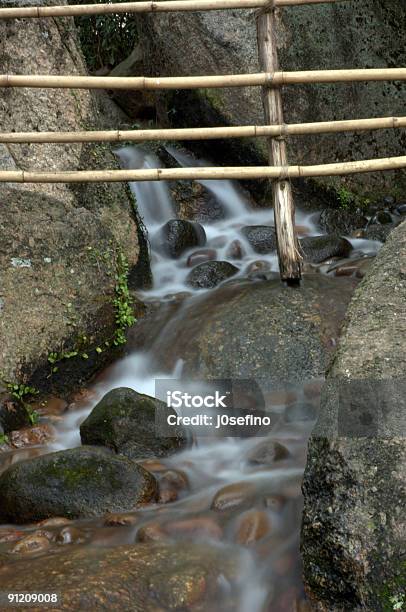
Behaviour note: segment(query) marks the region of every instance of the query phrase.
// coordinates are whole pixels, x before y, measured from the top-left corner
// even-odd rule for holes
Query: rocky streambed
[[[325,231],[327,226],[337,222],[333,214],[298,211],[297,224],[306,265],[301,288],[285,288],[278,279],[272,211],[253,207],[248,196],[237,184],[210,182],[202,186],[206,196],[197,212],[179,215],[168,185],[132,185],[142,215],[148,227],[154,285],[150,290],[138,293],[149,313],[130,330],[125,355],[79,391],[60,397],[43,398],[34,406],[41,418],[34,428],[20,429],[21,406],[4,395],[0,413],[9,444],[2,444],[0,486],[0,591],[58,592],[60,610],[177,610],[284,611],[312,609],[304,591],[300,547],[300,528],[303,505],[301,486],[306,460],[308,439],[319,415],[321,391],[326,370],[330,368],[349,301],[383,243],[368,239],[369,229],[385,227],[373,213],[358,233]],[[193,390],[203,383],[213,390],[220,381],[231,381],[237,401],[232,410],[239,415],[264,414],[271,424],[248,434],[227,425],[221,429],[178,426],[173,437],[157,436],[156,413],[164,405],[157,397],[156,381],[181,380]],[[156,163],[151,155],[129,149],[119,152],[122,164],[141,166]],[[402,219],[398,202],[381,204],[393,227]],[[320,480],[320,473],[309,464],[306,486],[312,496],[311,475]],[[314,517],[308,511],[306,527],[315,542]],[[178,163],[188,164],[187,153],[175,153]],[[317,552],[305,556],[307,573]],[[320,585],[315,583],[311,595],[320,594]],[[319,488],[322,500],[326,483]]]

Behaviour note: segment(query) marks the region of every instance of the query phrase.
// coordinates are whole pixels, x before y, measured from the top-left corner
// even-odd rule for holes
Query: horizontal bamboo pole
[[[406,68],[382,68],[380,69],[363,69],[323,70],[288,72],[280,71],[273,73],[260,73],[204,76],[168,77],[106,77],[84,76],[46,75],[0,75],[0,87],[64,88],[83,89],[108,89],[112,90],[123,89],[151,90],[172,89],[186,89],[255,86],[266,86],[292,84],[370,81],[379,81],[406,80]]]
[[[73,143],[96,142],[127,142],[195,140],[227,139],[234,138],[277,137],[291,135],[298,135],[360,131],[406,128],[406,117],[389,117],[385,118],[377,118],[295,124],[256,126],[237,126],[167,129],[96,131],[50,132],[0,132],[0,143]]]
[[[302,166],[296,165],[284,167],[274,167],[270,166],[260,167],[210,167],[127,170],[73,171],[0,171],[0,183],[76,183],[146,181],[182,180],[257,179],[265,178],[272,179],[281,179],[344,175],[401,169],[406,168],[406,156],[388,158],[309,166]]]
[[[27,17],[35,18],[48,17],[76,16],[83,15],[133,13],[162,12],[189,12],[230,9],[245,9],[262,8],[266,6],[269,0],[175,0],[164,2],[131,2],[100,4],[54,6],[46,6],[7,8],[0,9],[0,19],[7,19]],[[340,2],[349,0],[274,0],[274,6],[279,7],[286,7],[298,5],[305,5]]]

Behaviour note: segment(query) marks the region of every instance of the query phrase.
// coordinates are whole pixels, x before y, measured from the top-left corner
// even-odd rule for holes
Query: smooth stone
[[[83,543],[86,539],[84,532],[77,528],[73,526],[67,526],[62,528],[58,534],[56,538],[56,542],[63,545],[74,544],[78,544]]]
[[[275,228],[268,226],[246,226],[241,229],[241,231],[255,252],[262,254],[268,254],[276,251],[277,246]]]
[[[165,457],[186,446],[186,431],[180,427],[175,426],[170,430],[174,437],[157,437],[156,432],[156,415],[176,415],[175,411],[168,408],[164,402],[149,396],[141,394],[129,388],[116,388],[106,394],[80,426],[80,432],[82,443],[107,447],[122,455],[135,459],[151,457]]]
[[[165,252],[168,256],[174,259],[178,258],[186,251],[192,248],[205,245],[206,241],[206,236],[204,228],[199,223],[178,219],[172,219],[165,224],[159,231],[157,236],[154,237],[152,241],[158,250]]]
[[[165,531],[170,535],[184,535],[198,537],[202,537],[206,536],[215,539],[220,539],[222,536],[222,529],[214,519],[210,517],[196,517],[198,518],[193,518],[174,521],[165,525]]]
[[[12,465],[0,477],[0,518],[5,521],[24,523],[55,517],[80,518],[99,516],[109,512],[133,510],[142,503],[155,501],[158,491],[157,482],[151,474],[127,458],[113,455],[104,450],[93,447],[81,447],[44,455]]]
[[[243,246],[239,240],[236,239],[231,242],[226,251],[226,255],[225,255],[227,259],[241,260],[244,256],[245,254],[245,250]]]
[[[321,236],[306,237],[299,240],[300,245],[303,251],[305,260],[316,264],[321,263],[332,257],[348,257],[353,248],[350,242],[344,238],[336,235],[325,235]]]
[[[10,552],[14,554],[36,553],[45,550],[50,547],[50,540],[46,536],[39,534],[33,533],[23,538],[17,543],[13,547]]]
[[[216,250],[212,249],[201,249],[194,252],[189,255],[187,259],[186,265],[189,267],[193,267],[202,263],[209,261],[215,260],[217,255]]]
[[[34,446],[43,445],[49,442],[54,438],[55,432],[53,428],[48,423],[42,423],[32,427],[20,429],[9,433],[9,444],[15,448],[21,448],[29,446]]]
[[[270,533],[271,527],[270,520],[266,512],[257,510],[250,510],[240,517],[237,528],[236,541],[242,545],[250,545],[265,537]]]
[[[134,514],[114,513],[108,513],[104,519],[104,526],[110,527],[123,526],[130,526],[135,524],[138,522],[138,518]]]
[[[168,534],[164,531],[159,523],[150,523],[140,528],[137,532],[136,541],[141,543],[148,542],[156,542],[163,541],[168,539]]]
[[[238,268],[232,264],[226,261],[213,261],[209,262],[203,263],[194,268],[189,274],[185,282],[190,286],[196,289],[213,288],[222,282],[233,276],[239,272]]]
[[[226,486],[220,489],[216,494],[213,499],[211,506],[212,509],[218,511],[228,511],[240,507],[248,501],[252,496],[256,488],[252,484],[244,482],[238,482]]]
[[[268,441],[262,442],[251,451],[247,459],[251,465],[264,465],[269,466],[276,462],[286,459],[290,456],[288,449],[279,442],[271,440],[266,440]]]

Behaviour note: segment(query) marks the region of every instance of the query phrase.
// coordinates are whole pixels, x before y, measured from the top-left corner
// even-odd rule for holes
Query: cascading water
[[[233,547],[233,555],[239,564],[239,578],[233,598],[235,612],[252,612],[304,610],[299,549],[299,529],[301,509],[300,487],[305,461],[307,440],[315,418],[293,420],[284,417],[288,405],[317,412],[321,382],[313,380],[290,386],[288,393],[266,388],[263,393],[275,424],[265,437],[237,438],[214,435],[203,437],[195,430],[195,444],[190,448],[160,462],[167,469],[185,476],[189,488],[177,500],[165,505],[152,505],[138,510],[136,527],[121,528],[115,537],[100,521],[85,524],[90,544],[108,542],[108,545],[134,542],[143,526],[163,526],[172,539],[205,541],[221,547],[224,542]],[[189,251],[177,259],[171,259],[155,248],[152,239],[152,256],[153,288],[143,294],[143,299],[161,303],[148,339],[148,347],[135,351],[108,369],[90,388],[90,397],[71,407],[68,413],[56,426],[57,433],[51,451],[80,445],[79,425],[105,393],[116,387],[127,387],[154,396],[156,379],[181,379],[183,370],[181,344],[186,333],[192,336],[197,308],[216,308],[216,295],[206,291],[193,290],[187,283]],[[208,247],[214,251],[217,260],[230,260],[230,246],[237,241],[241,244],[240,258],[231,260],[240,270],[231,283],[244,283],[250,266],[259,259],[240,229],[248,225],[273,225],[272,210],[251,208],[243,191],[230,181],[202,181],[203,186],[217,199],[224,212],[220,219],[204,224]],[[175,216],[175,207],[167,183],[131,183],[140,212],[152,238],[164,224]],[[153,155],[135,147],[123,147],[116,152],[125,168],[150,168],[159,166],[159,160]],[[319,233],[311,215],[298,211],[296,221],[301,235],[315,235]],[[188,166],[199,164],[185,153],[168,147],[168,151],[180,164]],[[277,272],[277,259],[274,253],[259,256],[271,272]],[[172,352],[171,367],[163,368],[160,357],[166,343]],[[182,531],[179,526],[183,519],[183,525],[204,525],[203,531]],[[355,248],[375,250],[377,246],[368,242],[354,242]],[[265,442],[267,449],[274,449],[278,460],[263,455]],[[152,460],[146,467],[153,472],[157,468]],[[216,601],[210,609],[216,612]],[[175,297],[182,293],[183,301]]]

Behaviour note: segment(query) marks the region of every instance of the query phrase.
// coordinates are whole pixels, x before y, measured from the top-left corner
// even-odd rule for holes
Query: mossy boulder
[[[52,453],[20,462],[8,468],[0,477],[0,519],[6,522],[23,523],[42,520],[55,516],[63,516],[69,518],[81,518],[98,516],[108,512],[132,511],[139,505],[156,499],[157,491],[157,483],[151,474],[130,460],[124,457],[118,457],[105,450],[88,447],[83,447]]]
[[[346,239],[336,235],[326,235],[324,236],[315,236],[302,238],[299,242],[304,256],[305,261],[317,264],[333,257],[347,258],[352,250],[352,244]]]
[[[157,437],[156,419],[164,415],[176,415],[175,411],[168,408],[165,403],[149,396],[141,394],[129,388],[117,388],[106,394],[80,426],[80,434],[83,443],[108,447],[121,455],[134,459],[150,457],[162,457],[172,454],[186,445],[187,441],[187,434],[181,427],[171,427],[172,437]]]

